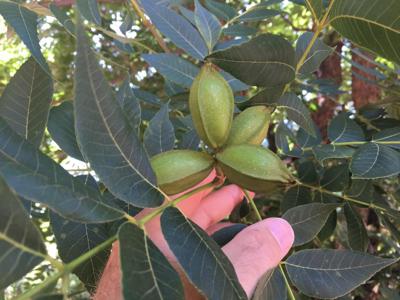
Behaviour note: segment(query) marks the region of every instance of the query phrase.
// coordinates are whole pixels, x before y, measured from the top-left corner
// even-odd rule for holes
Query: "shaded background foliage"
[[[291,166],[303,185],[292,187],[284,193],[257,196],[257,205],[263,217],[284,216],[293,222],[307,219],[306,213],[319,212],[314,222],[300,227],[306,230],[304,238],[297,231],[296,249],[351,249],[385,257],[398,257],[400,251],[399,212],[400,192],[398,178],[399,121],[399,93],[398,68],[396,63],[371,53],[339,35],[330,25],[320,36],[321,47],[315,51],[332,48],[331,54],[316,60],[312,69],[291,84],[291,97],[272,99],[269,103],[277,106],[266,144],[281,155]],[[134,101],[140,102],[142,123],[138,129],[141,136],[149,136],[152,122],[172,121],[179,147],[197,149],[199,142],[193,130],[187,107],[188,88],[198,71],[192,64],[198,62],[186,54],[179,43],[160,43],[153,35],[149,20],[143,25],[128,1],[98,1],[98,14],[84,7],[92,2],[77,1],[81,15],[87,20],[85,24],[95,55],[107,80],[115,91],[120,92],[129,74],[131,85],[127,93],[118,95],[120,103],[128,103],[130,112],[135,106]],[[54,87],[49,122],[41,150],[74,175],[84,175],[82,183],[105,195],[108,202],[122,207],[130,213],[136,209],[118,200],[101,184],[96,184],[90,177],[89,165],[71,158],[82,159],[82,154],[76,144],[72,110],[67,103],[74,98],[74,59],[76,51],[73,22],[76,13],[71,0],[38,1],[39,7],[28,1],[17,1],[39,15],[38,30],[42,50],[51,70]],[[243,23],[230,21],[238,11],[242,13],[252,5],[259,5],[259,1],[200,1],[224,24],[233,24],[224,29],[220,42],[230,41],[233,36],[244,40],[262,33],[270,33],[282,36],[294,45],[301,35],[319,30],[303,1],[269,1],[271,13]],[[49,252],[57,255],[55,242],[68,233],[68,238],[82,235],[82,227],[53,213],[42,205],[23,201],[44,237]],[[30,54],[12,27],[0,21],[0,95],[10,80]],[[399,265],[395,264],[376,275],[343,299],[398,299]],[[73,298],[88,298],[87,290],[92,291],[108,254],[107,248],[90,262],[96,267],[86,276],[87,264],[69,276],[70,282],[67,292],[59,282],[48,288],[49,293],[68,293]],[[8,299],[33,288],[56,271],[50,264],[42,263],[24,278],[3,292]],[[118,224],[105,223],[101,224],[85,224],[84,236],[96,246],[114,233]],[[376,146],[387,156],[379,157],[378,164],[396,176],[388,176],[380,171],[370,174],[365,166],[371,156],[376,154],[374,146],[363,145],[357,150],[351,147],[356,142],[371,141],[395,142]],[[241,82],[232,80],[238,108],[244,108],[247,99],[257,102],[257,98],[253,98],[262,88],[248,88]],[[246,201],[230,215],[230,220],[247,224],[257,221]],[[65,263],[90,249],[91,245],[78,245],[78,254],[74,254],[69,245],[58,242],[58,254]],[[192,22],[193,1],[170,1],[173,10]],[[180,56],[185,62],[155,55],[153,51],[159,52],[169,51]],[[234,75],[238,72],[233,65],[220,67]],[[266,102],[273,93],[267,88],[260,100]],[[185,64],[185,77],[172,69]],[[270,278],[277,286],[283,279],[274,273]],[[51,15],[69,18],[63,26]],[[153,3],[145,2],[144,7],[153,22],[159,27],[146,6]],[[337,148],[326,143],[349,143]],[[214,54],[210,58],[218,65],[218,57]],[[274,292],[270,289],[263,289],[258,294]],[[55,114],[63,107],[63,118]],[[230,5],[221,10],[217,3]],[[300,207],[299,211],[287,212],[293,207]],[[163,61],[170,61],[170,66],[162,66]],[[309,299],[299,293],[299,299]],[[337,204],[349,199],[344,206]],[[227,56],[236,53],[220,52]],[[305,34],[305,47],[309,41]],[[295,264],[294,256],[290,263]]]

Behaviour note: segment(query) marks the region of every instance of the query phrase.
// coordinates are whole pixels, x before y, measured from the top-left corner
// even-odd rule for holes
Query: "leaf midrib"
[[[333,18],[328,21],[331,23],[337,20],[342,19],[353,19],[376,25],[392,32],[397,33],[395,34],[400,34],[400,30],[395,30],[397,29],[392,28],[387,25],[368,19],[365,18],[352,15],[347,15],[340,15]]]
[[[83,55],[86,60],[87,71],[89,82],[90,87],[93,94],[95,98],[95,103],[100,115],[102,121],[107,131],[108,135],[117,149],[124,159],[133,170],[147,183],[156,190],[160,191],[159,188],[149,181],[132,163],[125,154],[119,144],[115,139],[107,122],[102,109],[100,105],[100,102],[91,76],[89,76],[90,72],[90,61],[89,54],[91,50],[86,47],[86,44],[83,45],[84,51]]]

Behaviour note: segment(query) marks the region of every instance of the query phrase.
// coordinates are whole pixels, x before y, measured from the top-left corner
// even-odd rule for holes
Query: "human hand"
[[[239,280],[247,295],[251,296],[259,280],[267,271],[276,267],[292,246],[294,239],[293,230],[285,220],[278,218],[269,218],[251,225],[240,232],[226,245],[222,249],[233,265]],[[242,200],[244,196],[242,191],[237,185],[229,185],[212,192],[212,188],[200,192],[177,205],[181,212],[210,234],[230,223],[220,223]],[[122,299],[118,244],[116,241],[113,246],[112,252],[99,283],[94,299],[98,300],[109,299],[117,300]],[[203,299],[196,289],[191,285],[181,269],[162,234],[159,216],[145,224],[146,232],[154,243],[164,254],[179,273],[183,281],[185,289],[185,298],[190,300]],[[149,213],[152,209],[145,209],[135,217],[139,220]],[[215,176],[214,172],[198,186],[211,182]]]

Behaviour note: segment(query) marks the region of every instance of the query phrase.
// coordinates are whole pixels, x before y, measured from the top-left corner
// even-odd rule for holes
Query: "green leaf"
[[[400,127],[393,127],[395,128],[391,128],[383,130],[375,134],[372,139],[372,142],[379,143],[377,144],[381,143],[396,149],[400,149]]]
[[[53,84],[52,80],[49,76],[32,57],[22,65],[6,87],[0,99],[0,115],[10,126],[16,132],[35,146],[39,147],[43,138],[44,132],[46,125],[53,93]]]
[[[49,68],[43,55],[41,52],[37,30],[37,15],[30,10],[17,3],[4,0],[0,0],[0,13],[3,17],[7,23],[9,23],[14,30],[30,51],[32,55],[40,66],[47,74],[51,75]]]
[[[362,47],[370,50],[384,57],[397,63],[400,63],[400,49],[396,46],[400,44],[400,24],[398,21],[398,13],[400,10],[400,2],[396,0],[336,0],[332,8],[330,16],[330,24],[342,35]]]
[[[215,51],[220,50],[224,50],[229,48],[235,45],[240,45],[240,44],[248,41],[250,39],[247,37],[237,37],[237,38],[224,41],[218,42],[215,47]]]
[[[164,200],[156,185],[156,178],[150,164],[148,156],[135,131],[129,124],[124,114],[104,76],[90,47],[83,28],[79,27],[77,34],[77,49],[75,79],[75,117],[78,142],[81,150],[102,182],[107,186],[112,193],[122,200],[139,207],[152,207],[160,205]]]
[[[311,160],[307,160],[301,161],[297,161],[298,165],[296,168],[298,173],[298,176],[300,181],[308,184],[312,184],[312,185],[317,183],[319,179],[319,175],[316,168],[316,164]]]
[[[200,139],[195,129],[191,129],[183,135],[181,140],[179,144],[179,148],[181,149],[185,149],[198,150],[200,143]]]
[[[225,36],[244,37],[245,37],[256,34],[257,33],[257,29],[253,27],[248,26],[241,24],[234,24],[224,28],[222,31]]]
[[[368,249],[369,240],[368,235],[363,222],[359,215],[355,209],[350,203],[346,203],[344,207],[344,211],[346,219],[348,239],[349,246],[353,250],[364,252]]]
[[[322,0],[305,0],[307,6],[310,10],[315,20],[320,20],[322,16],[323,12],[324,9]]]
[[[32,221],[18,198],[0,177],[0,268],[0,290],[4,289],[14,282],[22,277],[37,265],[44,260],[42,256],[46,254],[46,248],[42,239],[41,234]]]
[[[303,293],[311,297],[320,298],[327,298],[331,299],[340,297],[345,295],[363,283],[380,270],[398,261],[398,259],[384,259],[363,253],[346,250],[316,249],[311,250],[304,250],[296,253],[288,258],[285,264],[290,278],[295,286]]]
[[[295,54],[294,50],[289,42],[283,38],[279,36],[271,34],[261,34],[247,42],[214,53],[209,56],[209,60],[245,83],[250,85],[263,86],[274,86],[287,83],[293,80],[295,75]]]
[[[161,217],[161,225],[164,236],[170,248],[180,264],[189,278],[210,300],[219,299],[248,299],[238,280],[237,276],[232,265],[221,249],[212,238],[207,235],[204,231],[185,217],[178,209],[170,207],[165,210]]]
[[[290,209],[294,207],[312,202],[312,198],[311,191],[309,188],[304,187],[300,185],[296,185],[296,186],[289,188],[289,189],[285,194],[281,202],[280,207],[282,213],[284,213]]]
[[[277,85],[279,86],[267,87],[263,89],[258,92],[247,101],[245,102],[244,106],[268,105],[275,105],[277,104],[277,100],[281,97],[284,91],[285,85]]]
[[[179,85],[167,79],[165,79],[164,84],[164,88],[167,95],[168,96],[170,97],[186,93],[186,89],[185,89]]]
[[[374,188],[373,184],[371,180],[353,179],[352,178],[350,187],[345,192],[346,195],[350,197],[355,199],[367,201],[366,203],[372,203],[374,196]]]
[[[99,9],[97,2],[97,0],[76,0],[76,5],[80,14],[87,20],[101,26],[101,17]]]
[[[398,228],[388,216],[382,214],[378,214],[383,225],[389,230],[392,240],[396,242],[400,240],[400,231]]]
[[[218,17],[226,21],[227,21],[233,18],[236,14],[236,10],[231,6],[227,4],[223,3],[213,0],[205,0],[205,4],[208,9],[214,14]]]
[[[217,243],[220,247],[222,247],[229,243],[237,234],[247,227],[247,225],[238,223],[232,225],[226,226],[221,229],[218,230],[211,235],[211,236]]]
[[[179,11],[189,22],[195,26],[196,26],[195,17],[195,16],[193,11],[188,9],[181,5],[179,5]]]
[[[221,32],[221,25],[219,21],[215,16],[202,6],[198,0],[195,0],[195,22],[198,29],[203,38],[207,45],[209,52],[211,52],[218,40],[220,36]]]
[[[386,200],[375,186],[373,180],[352,179],[351,185],[349,189],[345,191],[345,196],[356,199],[360,203],[364,204],[365,206],[370,207],[376,206],[381,208],[381,210],[384,210],[385,214],[389,216],[395,220],[400,220],[400,215],[399,211],[391,208],[388,204]]]
[[[58,253],[64,263],[68,263],[72,261],[109,239],[107,224],[87,224],[75,222],[64,218],[54,212],[50,212],[50,221],[51,227],[56,239]],[[83,263],[76,267],[73,271],[79,278],[88,290],[89,292],[93,293],[96,289],[98,282],[109,257],[111,246],[109,246],[92,256]]]
[[[126,35],[127,32],[131,30],[135,20],[129,12],[127,12],[122,23],[119,28],[123,35]]]
[[[322,143],[322,139],[321,134],[318,128],[314,122],[312,122],[313,128],[314,126],[315,135],[313,136],[311,135],[305,130],[301,127],[299,129],[296,136],[297,144],[298,147],[303,148],[307,148],[311,147],[318,145]]]
[[[307,107],[303,104],[302,100],[293,93],[287,93],[282,96],[278,101],[277,106],[279,108],[283,108],[286,110],[288,119],[294,121],[308,133],[313,136],[317,135],[314,128],[314,124],[311,118],[310,112]]]
[[[337,197],[329,193],[323,192],[316,190],[315,189],[314,194],[313,201],[316,202],[336,204],[337,204],[343,201],[341,199],[340,197]]]
[[[266,8],[272,5],[266,2],[262,2],[260,3],[255,5],[246,10],[246,11],[234,19],[235,21],[242,22],[250,22],[261,21],[280,15],[281,12],[279,10],[271,9]]]
[[[58,164],[38,150],[32,145],[13,131],[4,120],[0,119],[0,173],[6,181],[8,185],[20,195],[26,199],[44,204],[65,217],[81,222],[86,222],[91,223],[112,221],[123,217],[123,212],[114,209],[101,203],[101,196],[98,191],[85,186],[77,179],[72,176],[67,172]]]
[[[178,47],[185,51],[194,58],[202,61],[208,53],[207,47],[199,32],[191,25],[191,23],[174,11],[165,6],[161,6],[155,3],[154,0],[147,0],[141,2],[144,9],[151,20],[158,30],[168,38]]]
[[[52,138],[64,152],[73,157],[79,160],[84,161],[84,159],[80,151],[76,138],[74,123],[74,114],[73,103],[70,101],[65,101],[58,106],[52,108],[50,111],[48,123],[48,130]]]
[[[141,101],[153,105],[157,107],[161,106],[161,101],[158,97],[153,94],[146,91],[142,90],[138,88],[133,88],[132,90],[134,95]]]
[[[169,104],[164,104],[154,117],[150,121],[148,126],[144,134],[144,145],[149,155],[153,156],[157,154],[171,150],[174,148],[175,140],[175,136],[174,127],[169,118]]]
[[[338,146],[330,144],[323,144],[312,147],[312,150],[314,154],[316,159],[323,165],[325,161],[329,159],[338,158],[336,159],[344,158],[348,158],[352,157],[355,151],[355,149],[350,147],[344,146]]]
[[[302,245],[309,242],[313,240],[314,238],[320,231],[325,224],[331,212],[340,206],[339,204],[312,203],[308,204],[297,206],[288,210],[282,217],[290,223],[295,233],[295,237],[294,246]]]
[[[271,299],[287,300],[287,288],[283,276],[278,267],[267,272],[259,281],[253,295],[252,300],[265,300]]]
[[[365,141],[365,137],[364,133],[362,129],[354,120],[350,119],[348,113],[341,113],[333,119],[330,123],[328,129],[328,137],[331,142],[334,143],[350,142]]]
[[[316,71],[324,60],[332,53],[334,49],[326,45],[321,39],[317,39],[313,45],[299,71],[300,75],[307,75],[312,73]],[[307,32],[300,36],[297,42],[296,47],[296,60],[298,63],[311,41],[314,33]]]
[[[146,235],[144,231],[138,227],[130,223],[126,223],[119,228],[118,236],[120,245],[120,253],[122,277],[122,292],[125,299],[141,299],[144,297],[148,299],[171,300],[175,300],[184,299],[183,287],[178,274],[161,252]]]
[[[337,212],[335,211],[333,211],[329,216],[325,224],[318,234],[317,237],[320,242],[327,240],[334,232],[336,228],[337,222]]]
[[[75,25],[71,19],[67,14],[66,11],[57,6],[55,3],[50,3],[49,6],[49,8],[53,15],[64,27],[70,34],[74,36],[76,31]]]
[[[134,94],[130,85],[130,77],[128,76],[120,87],[116,96],[117,100],[121,107],[131,127],[138,130],[140,129],[141,119],[141,107],[138,98]]]
[[[181,86],[186,88],[190,88],[193,81],[200,71],[199,68],[187,60],[183,59],[177,55],[166,53],[161,53],[159,54],[143,54],[142,57],[148,64],[157,69],[157,71],[167,79]],[[248,89],[248,86],[231,75],[227,72],[221,71],[221,74],[230,86],[234,92]]]
[[[353,157],[351,163],[350,168],[353,178],[373,179],[394,176],[400,173],[400,153],[393,149],[387,146],[374,143],[368,143],[358,148]]]
[[[297,144],[296,138],[293,133],[287,126],[284,122],[280,122],[276,129],[275,134],[275,142],[278,149],[279,153],[289,156],[296,157],[302,157],[303,153],[302,149],[299,148]]]
[[[142,54],[142,58],[150,65],[156,69],[162,75],[169,80],[173,82],[186,88],[190,88],[194,79],[199,72],[199,68],[194,65],[190,62],[174,54],[166,53],[162,53],[160,54]]]
[[[340,164],[342,165],[337,165],[324,169],[320,182],[321,187],[325,189],[330,191],[339,192],[344,190],[349,186],[350,180],[349,168],[348,164]]]

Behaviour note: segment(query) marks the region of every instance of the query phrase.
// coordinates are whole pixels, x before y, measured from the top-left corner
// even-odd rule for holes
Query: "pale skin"
[[[268,271],[276,267],[289,251],[294,241],[294,234],[292,228],[285,220],[278,218],[269,218],[251,225],[240,232],[227,244],[222,249],[233,265],[239,280],[249,299],[253,293],[260,278]],[[216,191],[204,190],[180,203],[176,206],[194,222],[210,234],[217,230],[230,225],[229,223],[220,223],[244,198],[243,192],[237,185],[228,185]],[[98,288],[94,296],[94,300],[104,300],[109,299],[118,300],[122,299],[120,264],[119,260],[118,243],[113,244],[112,252],[99,283]],[[185,294],[185,299],[189,300],[205,299],[187,279],[168,246],[162,234],[160,226],[160,218],[156,217],[145,225],[145,229],[148,235],[155,244],[164,254],[179,273],[184,284]],[[216,175],[213,171],[199,186],[212,181]],[[147,214],[150,210],[145,209],[136,217],[140,219]]]

